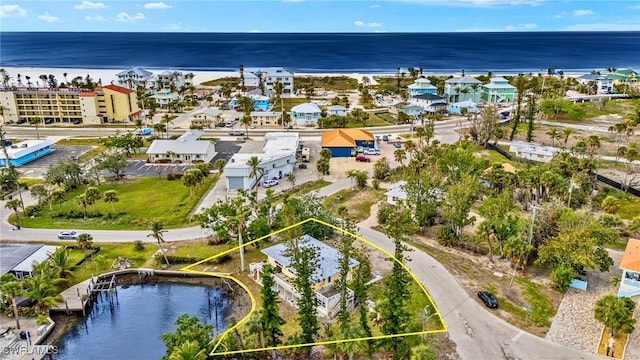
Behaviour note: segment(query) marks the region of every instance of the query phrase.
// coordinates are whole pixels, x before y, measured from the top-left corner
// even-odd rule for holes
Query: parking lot
[[[84,153],[92,149],[92,146],[68,145],[60,145],[54,144],[52,147],[54,151],[47,155],[34,161],[21,166],[17,168],[23,176],[21,177],[30,178],[35,178],[44,179],[49,169],[50,165],[53,165],[62,160],[75,160]]]
[[[125,172],[126,176],[140,176],[144,177],[157,176],[165,176],[170,173],[178,174],[182,174],[187,170],[193,166],[193,164],[158,164],[148,163],[143,160],[133,160],[128,162]],[[213,166],[218,159],[223,159],[227,161],[236,153],[240,150],[242,143],[231,141],[220,141],[215,143],[216,154],[211,162]]]

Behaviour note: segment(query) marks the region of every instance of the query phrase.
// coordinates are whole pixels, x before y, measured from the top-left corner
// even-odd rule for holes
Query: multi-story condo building
[[[275,84],[279,82],[283,85],[282,92],[284,94],[289,94],[293,93],[294,85],[294,74],[291,72],[283,68],[244,68],[244,79],[245,87],[250,88],[259,88],[263,84],[265,91],[271,91],[275,92]]]
[[[142,115],[137,103],[137,96],[135,91],[118,85],[109,85],[90,91],[71,89],[25,89],[0,91],[0,104],[3,108],[4,122],[25,122],[34,119],[38,119],[45,123],[74,123],[97,124],[105,122],[129,122]]]

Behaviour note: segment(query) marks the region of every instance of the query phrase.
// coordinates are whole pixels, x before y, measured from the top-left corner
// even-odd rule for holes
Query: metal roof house
[[[483,85],[482,90],[482,99],[487,102],[492,103],[504,103],[513,102],[515,97],[515,87],[509,84],[505,78],[499,77],[495,77],[490,79],[490,83]]]
[[[414,83],[407,86],[410,98],[413,98],[414,96],[426,94],[437,94],[437,87],[431,84],[429,80],[422,77],[415,80]]]
[[[346,116],[348,112],[347,108],[341,105],[333,105],[327,108],[327,113],[330,117],[330,115],[342,116]]]
[[[54,143],[52,140],[47,139],[43,140],[26,140],[6,147],[7,154],[9,158],[7,159],[4,152],[0,151],[0,167],[6,167],[9,161],[13,166],[18,167],[27,163],[33,161],[50,153],[53,151],[52,146]]]
[[[443,110],[446,106],[446,102],[444,98],[434,94],[428,93],[423,94],[414,96],[409,100],[410,104],[422,107],[426,112],[434,113],[441,109]]]
[[[215,156],[215,149],[214,145],[211,141],[197,140],[204,133],[197,130],[190,130],[175,140],[154,140],[146,152],[149,162],[160,163],[189,163],[210,162]]]
[[[116,74],[118,79],[118,83],[132,89],[140,85],[145,86],[146,81],[152,77],[153,73],[144,69],[140,67],[134,67],[129,69],[122,71]]]
[[[462,77],[456,77],[445,80],[444,92],[444,96],[448,102],[460,102],[470,100],[476,103],[480,101],[480,97],[482,86],[482,82],[470,76],[466,76]]]
[[[319,107],[314,103],[308,102],[293,107],[291,110],[291,121],[295,123],[298,126],[309,127],[313,127],[317,126],[317,123],[321,116],[321,111]]]
[[[269,132],[265,134],[265,144],[260,153],[238,153],[234,154],[224,167],[223,174],[225,178],[226,186],[227,191],[242,189],[250,189],[255,186],[260,177],[264,180],[275,178],[280,179],[293,172],[296,161],[296,155],[300,145],[300,138],[299,133],[279,132]],[[260,161],[259,166],[261,174],[257,176],[252,176],[252,168],[248,163],[252,157],[257,157]]]
[[[288,244],[282,243],[260,250],[268,257],[265,262],[250,264],[250,273],[253,279],[260,283],[262,275],[263,266],[267,263],[274,267],[275,271],[273,277],[275,281],[275,287],[281,297],[295,307],[300,296],[290,280],[296,278],[296,271],[291,265],[291,260],[287,254],[287,245],[302,248],[314,247],[318,256],[318,265],[311,276],[317,301],[317,308],[319,315],[331,318],[336,315],[339,309],[340,293],[335,289],[334,284],[340,277],[339,261],[342,255],[339,251],[308,235],[304,235]],[[349,268],[353,270],[360,263],[356,260],[349,257]],[[349,298],[347,302],[350,308],[353,304],[353,293],[349,288]],[[347,275],[347,282],[352,279],[352,270]]]
[[[513,141],[510,146],[509,151],[516,154],[516,157],[528,160],[539,162],[547,162],[551,161],[554,156],[558,153],[562,151],[561,149],[549,146],[543,146],[539,144],[534,143],[530,143],[518,141]]]
[[[640,295],[640,239],[630,238],[629,239],[626,247],[619,267],[623,270],[618,293],[618,297],[626,296],[628,297],[632,297]]]
[[[212,108],[205,108],[205,109],[193,111],[190,115],[191,125],[196,126],[200,126],[208,128],[214,127],[218,125],[221,120],[221,116],[223,113],[221,110]]]
[[[41,263],[49,258],[50,254],[54,253],[59,246],[44,245],[12,244],[0,244],[0,275],[11,273],[20,279],[31,275],[33,269],[33,265]]]
[[[374,135],[369,131],[358,129],[344,129],[340,128],[327,131],[322,134],[322,141],[321,145],[323,149],[330,149],[332,157],[349,157],[354,155],[357,147],[376,148],[376,143]]]
[[[613,92],[613,87],[614,83],[613,79],[608,78],[608,77],[596,74],[586,74],[577,78],[578,82],[584,85],[593,85],[593,89],[587,89],[590,90],[595,90],[594,93],[599,94],[609,94]]]
[[[448,104],[446,108],[449,113],[460,114],[462,113],[462,109],[465,108],[467,109],[468,113],[474,113],[478,111],[477,103],[471,100],[464,100],[466,101],[457,102]]]

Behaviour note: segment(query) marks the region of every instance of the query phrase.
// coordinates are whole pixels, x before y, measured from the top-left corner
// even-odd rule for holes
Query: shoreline
[[[3,67],[10,77],[9,84],[15,84],[17,80],[17,75],[21,74],[22,84],[26,83],[25,77],[29,76],[34,86],[38,83],[41,75],[54,75],[59,83],[65,82],[64,73],[67,73],[67,82],[78,76],[85,78],[89,74],[94,81],[101,80],[103,85],[107,85],[111,83],[117,84],[117,78],[116,74],[126,69],[122,68],[116,69],[94,68],[66,68],[44,67]],[[373,72],[343,71],[338,72],[325,71],[321,72],[294,72],[295,77],[330,77],[345,76],[354,78],[361,82],[363,77],[395,77],[397,72],[371,71]],[[190,71],[177,68],[151,68],[141,67],[155,73],[168,69],[194,74],[193,83],[197,86],[203,82],[228,77],[239,77],[238,71],[221,71],[213,70],[209,71],[199,70]],[[541,73],[546,76],[546,70],[530,71],[523,71],[506,70],[502,71],[492,71],[493,76],[514,76],[521,73],[528,74],[536,74]],[[423,76],[454,76],[458,77],[462,75],[461,71],[423,71]],[[591,71],[568,70],[563,73],[565,77],[579,76]],[[482,72],[466,70],[464,75],[469,76],[487,75],[487,72]]]

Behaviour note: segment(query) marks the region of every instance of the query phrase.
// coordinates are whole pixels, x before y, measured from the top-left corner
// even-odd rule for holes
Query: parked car
[[[365,150],[364,148],[363,154],[368,155],[380,155],[380,151],[376,149],[372,148],[366,148]]]
[[[403,145],[399,142],[395,142],[393,143],[394,147],[399,148],[403,147],[401,146]]]
[[[69,230],[71,231],[63,231],[58,233],[57,237],[61,240],[75,240],[78,238],[78,234],[77,231],[73,230]]]
[[[356,156],[356,161],[359,162],[369,162],[372,160],[368,157],[363,155],[360,155]]]
[[[494,295],[486,291],[479,291],[477,295],[478,295],[479,298],[485,305],[486,306],[490,308],[498,308],[498,304],[497,300],[494,296]]]
[[[51,118],[46,118],[45,120],[44,118],[44,123],[47,124],[51,124],[55,121]]]
[[[271,187],[278,185],[278,181],[274,179],[269,179],[271,180],[266,180],[263,182],[263,186],[268,188]]]
[[[388,142],[389,140],[389,139],[388,135],[383,135],[382,137],[383,141]]]
[[[240,130],[233,130],[229,132],[229,135],[232,136],[244,136],[244,131]]]
[[[72,121],[73,124],[78,125],[78,124],[82,124],[83,120],[81,119],[76,119]]]
[[[137,129],[134,133],[135,135],[142,136],[150,135],[152,133],[152,129],[150,128],[140,128],[142,129]]]
[[[27,120],[23,118],[22,118],[18,120],[17,120],[16,124],[22,124],[27,123]]]

